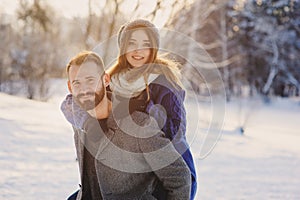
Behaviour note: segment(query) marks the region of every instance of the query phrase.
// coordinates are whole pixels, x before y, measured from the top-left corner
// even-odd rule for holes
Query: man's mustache
[[[80,98],[84,96],[95,96],[95,93],[93,92],[87,92],[85,93],[79,93],[77,96],[77,98]]]

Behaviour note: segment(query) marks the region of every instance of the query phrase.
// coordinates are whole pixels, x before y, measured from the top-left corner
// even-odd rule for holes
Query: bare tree
[[[231,88],[230,89],[230,80],[234,74],[229,67],[231,65],[241,59],[241,55],[235,54],[228,50],[230,43],[233,43],[233,38],[228,37],[227,16],[227,0],[221,1],[210,0],[206,1],[202,0],[196,0],[189,9],[178,12],[176,16],[170,25],[176,30],[181,32],[194,39],[194,43],[190,42],[187,47],[180,47],[185,48],[188,53],[187,60],[197,57],[197,63],[195,66],[198,70],[211,69],[219,68],[223,75],[227,97],[229,100]],[[198,54],[195,48],[202,48],[202,50],[208,52],[206,53]],[[201,84],[204,80],[196,79],[198,83],[192,83],[201,88]],[[193,76],[193,72],[187,74],[187,76],[192,76],[188,79],[195,82]],[[185,69],[186,72],[192,70],[190,66],[186,65],[187,69]]]
[[[43,4],[40,0],[35,0],[31,5],[28,1],[20,0],[19,3],[19,7],[17,14],[19,21],[22,25],[19,30],[19,43],[10,51],[11,62],[12,70],[13,68],[14,77],[19,78],[22,83],[21,84],[24,88],[29,99],[38,98],[43,99],[47,99],[48,88],[46,81],[52,66],[51,54],[56,50],[51,47],[51,41],[49,41],[52,35],[54,29],[51,29],[52,23],[49,16],[54,13],[49,5]]]
[[[0,39],[1,37],[0,48],[1,53],[0,56],[0,91],[5,91],[5,82],[9,80],[10,69],[9,64],[10,61],[9,56],[9,49],[11,48],[11,44],[10,40],[13,39],[15,39],[15,35],[13,31],[12,27],[7,18],[8,17],[4,15],[6,14],[2,14],[2,15],[0,18]]]

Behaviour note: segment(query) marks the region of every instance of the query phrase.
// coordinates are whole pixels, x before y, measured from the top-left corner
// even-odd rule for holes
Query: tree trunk
[[[226,16],[225,7],[223,7],[222,9],[221,7],[220,18],[220,23],[221,31],[220,35],[222,43],[221,42],[222,57],[222,61],[228,60],[228,55],[227,46],[228,40],[227,35],[226,20]],[[225,66],[223,70],[223,79],[225,87],[226,93],[226,100],[229,101],[230,99],[231,93],[230,95],[229,80],[229,71],[228,66]]]

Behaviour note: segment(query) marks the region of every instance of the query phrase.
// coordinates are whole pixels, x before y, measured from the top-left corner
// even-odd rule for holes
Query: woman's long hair
[[[125,37],[124,36],[125,41],[123,46],[120,46],[120,50],[117,62],[111,67],[107,70],[107,73],[111,76],[113,76],[132,67],[128,62],[126,58],[126,51],[128,46],[128,42],[131,36],[132,32],[137,31],[135,30],[140,29],[144,30],[149,38],[151,47],[150,48],[150,54],[149,59],[146,64],[154,65],[159,67],[160,68],[159,73],[165,75],[166,79],[177,89],[183,88],[181,81],[180,64],[170,59],[165,56],[158,56],[158,44],[156,44],[155,40],[152,35],[150,31],[146,27],[142,26],[139,26],[127,31]],[[146,86],[147,91],[148,89],[148,84],[149,83],[145,82]],[[141,77],[145,74],[140,74]]]

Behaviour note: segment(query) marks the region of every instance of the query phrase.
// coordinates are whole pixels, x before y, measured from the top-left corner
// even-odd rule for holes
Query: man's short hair
[[[92,62],[96,63],[98,67],[103,73],[100,74],[103,75],[105,71],[104,70],[104,65],[103,61],[100,56],[96,53],[91,51],[83,51],[79,53],[70,60],[66,67],[66,70],[68,78],[69,78],[69,71],[71,66],[74,65],[81,66],[83,63],[88,62]]]

